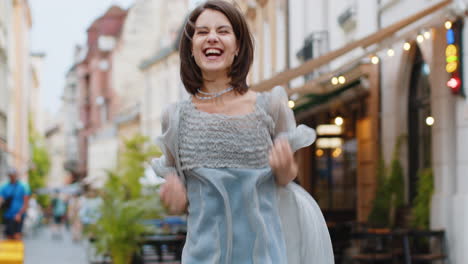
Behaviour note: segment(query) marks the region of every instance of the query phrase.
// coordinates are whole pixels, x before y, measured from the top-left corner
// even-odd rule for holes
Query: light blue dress
[[[312,129],[302,125],[297,128],[292,111],[287,107],[287,97],[283,88],[276,88],[270,92],[258,93],[256,102],[253,112],[240,116],[231,116],[220,114],[210,114],[197,110],[190,99],[173,105],[165,111],[163,118],[163,134],[158,141],[165,155],[153,161],[153,167],[158,175],[164,176],[170,173],[177,173],[186,185],[189,204],[187,221],[188,227],[187,239],[182,256],[182,264],[290,264],[317,263],[324,264],[333,263],[333,255],[327,229],[319,208],[309,195],[295,184],[289,184],[286,188],[278,187],[268,161],[268,154],[275,139],[279,137],[287,137],[293,150],[310,145],[315,140],[315,133]],[[303,233],[310,233],[306,238]]]

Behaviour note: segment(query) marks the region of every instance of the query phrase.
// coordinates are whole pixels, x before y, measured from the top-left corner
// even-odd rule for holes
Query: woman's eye
[[[222,30],[218,32],[221,34],[227,34],[230,32],[227,30]]]
[[[200,35],[206,34],[209,32],[205,31],[198,31],[197,34]]]

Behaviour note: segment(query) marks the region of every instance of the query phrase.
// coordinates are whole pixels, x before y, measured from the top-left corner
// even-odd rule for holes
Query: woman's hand
[[[279,185],[284,186],[290,182],[297,176],[298,168],[297,164],[294,159],[293,153],[290,146],[288,141],[284,137],[279,139],[275,140],[274,144],[270,152],[269,157],[269,162],[271,167],[273,171],[276,176],[276,180]]]
[[[171,174],[166,177],[166,182],[161,186],[160,193],[160,198],[164,205],[167,209],[169,214],[176,215],[182,214],[186,212],[187,206],[187,197],[186,190],[184,186],[176,174]]]

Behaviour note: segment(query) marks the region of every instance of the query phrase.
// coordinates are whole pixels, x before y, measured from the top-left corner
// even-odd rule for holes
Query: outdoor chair
[[[448,257],[446,244],[445,231],[443,230],[411,230],[406,233],[404,240],[405,264],[422,263],[448,263]]]
[[[393,263],[397,256],[393,250],[393,242],[394,236],[392,232],[388,229],[373,229],[369,228],[364,230],[359,231],[352,234],[352,239],[354,244],[356,248],[356,252],[350,256],[351,263],[355,264],[362,263]]]

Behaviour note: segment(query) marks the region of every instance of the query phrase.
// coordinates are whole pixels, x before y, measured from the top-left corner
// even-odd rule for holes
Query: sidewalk
[[[25,249],[25,264],[87,264],[86,258],[86,254],[83,243],[73,243],[69,233],[66,231],[61,239],[52,239],[49,227],[45,227],[40,230],[36,236],[27,237],[24,239]]]

